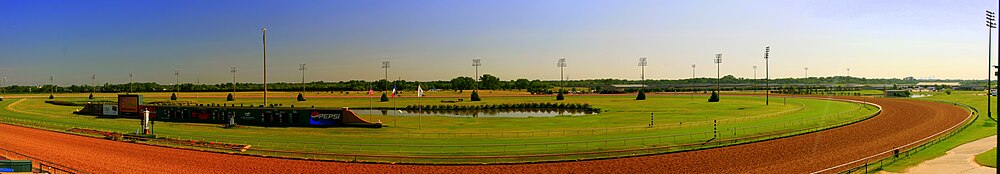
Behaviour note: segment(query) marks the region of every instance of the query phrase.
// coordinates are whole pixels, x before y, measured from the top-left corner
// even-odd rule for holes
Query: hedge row
[[[464,110],[487,109],[511,109],[534,108],[542,108],[565,109],[595,109],[591,105],[584,103],[583,104],[573,103],[568,104],[562,103],[519,103],[515,104],[501,104],[479,105],[410,105],[405,108],[408,110],[415,110],[419,109],[426,110]]]

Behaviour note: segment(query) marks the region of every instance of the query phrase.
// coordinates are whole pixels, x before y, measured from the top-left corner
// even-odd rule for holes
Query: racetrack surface
[[[0,124],[0,147],[34,157],[93,173],[808,173],[855,160],[915,141],[960,123],[969,115],[968,110],[947,104],[916,100],[875,98],[868,98],[867,101],[881,105],[883,109],[882,114],[865,121],[824,131],[755,143],[703,150],[615,159],[531,164],[493,165],[410,165],[328,162],[258,157],[176,149],[114,141]]]

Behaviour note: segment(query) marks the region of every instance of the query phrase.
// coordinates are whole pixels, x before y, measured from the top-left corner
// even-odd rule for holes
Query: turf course
[[[407,117],[359,114],[372,120],[380,120],[389,127],[379,129],[361,128],[313,128],[244,126],[236,129],[222,129],[219,125],[207,124],[156,122],[155,132],[161,136],[186,138],[222,142],[230,142],[252,144],[257,149],[284,150],[325,153],[424,156],[542,154],[586,152],[641,148],[711,141],[716,138],[721,139],[756,135],[831,124],[844,120],[855,119],[874,112],[870,107],[845,102],[794,98],[782,99],[773,97],[770,106],[764,106],[763,97],[749,96],[724,96],[721,103],[707,103],[703,95],[692,99],[688,96],[653,95],[644,101],[637,101],[630,95],[594,96],[570,96],[565,101],[556,101],[550,96],[536,96],[489,97],[480,102],[462,102],[457,104],[488,104],[538,102],[587,103],[605,111],[597,115],[520,118],[462,118],[438,116]],[[134,133],[139,121],[132,119],[99,118],[69,114],[81,107],[48,105],[43,98],[25,99],[7,99],[0,103],[4,108],[0,113],[1,117],[41,122],[66,127],[76,127]],[[345,98],[312,98],[304,102],[298,102],[291,98],[270,99],[270,103],[280,103],[285,106],[350,107],[368,107],[369,99],[365,97]],[[400,107],[412,104],[441,104],[441,98],[395,98],[396,105]],[[225,98],[181,98],[202,103],[225,103]],[[258,104],[248,98],[225,104]],[[650,112],[655,114],[655,127],[648,127]],[[374,102],[377,107],[391,107],[393,102]],[[724,133],[714,134],[711,122],[719,120],[717,130]],[[86,98],[60,97],[55,100],[87,100]],[[166,100],[154,94],[145,101]],[[112,98],[99,98],[95,100],[115,100]],[[835,113],[847,113],[835,116],[827,116]],[[268,155],[286,155],[272,152]],[[269,154],[265,151],[256,153]]]

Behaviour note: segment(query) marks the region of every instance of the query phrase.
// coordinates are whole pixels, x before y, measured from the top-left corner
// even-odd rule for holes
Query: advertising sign
[[[102,105],[102,115],[109,116],[117,116],[118,114],[118,106],[114,105]]]
[[[310,114],[310,125],[326,126],[335,125],[340,122],[341,116],[341,112],[339,111],[332,111],[328,110],[326,111],[312,111]]]

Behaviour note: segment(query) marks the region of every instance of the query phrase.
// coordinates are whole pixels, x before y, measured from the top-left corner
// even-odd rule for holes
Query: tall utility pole
[[[991,90],[992,86],[991,85],[992,67],[991,59],[992,49],[992,32],[993,28],[996,28],[996,17],[994,12],[987,10],[986,13],[988,36],[987,40],[988,42],[988,62],[987,66],[988,72],[987,77],[987,104],[988,108],[987,109],[987,113],[988,117],[992,117],[991,108],[991,97],[992,93]],[[999,84],[997,90],[1000,94],[1000,86]],[[998,57],[998,62],[1000,62],[1000,57]],[[998,80],[1000,80],[1000,76],[998,76]]]
[[[175,74],[174,72],[175,78],[175,83],[174,88],[175,86],[175,92],[179,93],[179,70],[175,70]]]
[[[389,85],[388,81],[388,77],[387,72],[388,74],[388,70],[390,67],[390,61],[383,61],[382,64],[383,64],[381,68],[383,68],[385,71],[385,79],[387,83],[386,82],[384,89],[383,87],[383,92],[384,94],[387,89],[388,91],[388,85]]]
[[[6,89],[4,85],[6,83],[7,79],[5,76],[4,77],[3,76],[1,80],[0,78],[0,94],[2,94],[6,92]]]
[[[50,95],[53,95],[54,93],[55,88],[54,81],[54,76],[50,76],[50,84],[52,87],[50,90]]]
[[[304,75],[305,77],[306,64],[300,64],[300,66],[299,70],[302,71],[302,93],[305,93],[305,84]]]
[[[560,79],[561,83],[560,94],[565,87],[565,82],[563,79],[564,72],[563,70],[566,66],[566,59],[565,57],[558,59],[557,67],[561,68],[560,69]]]
[[[237,66],[232,66],[231,68],[231,72],[233,76],[233,84],[232,86],[234,94],[234,96],[237,91],[236,82],[236,78]]]
[[[769,89],[770,91],[769,83],[769,52],[769,46],[766,46],[765,51],[765,75],[766,73],[765,79],[765,83],[766,93],[765,91],[766,100],[765,104],[768,105],[769,105]]]
[[[717,90],[715,91],[719,91],[720,94],[721,92],[721,86],[720,88],[721,82],[721,71],[722,55],[721,53],[717,53],[715,57],[716,57],[714,62],[717,64]]]
[[[478,67],[481,66],[481,59],[473,59],[472,67],[473,65],[475,68],[475,73],[474,81],[477,81],[482,79],[479,79]],[[476,83],[475,88],[475,90],[478,90],[478,84],[480,83]]]
[[[267,29],[266,28],[262,28],[262,32],[263,54],[262,53],[263,59],[263,86],[264,90],[263,99],[263,105],[267,107],[268,102],[267,101],[267,78],[266,57],[266,33]]]

